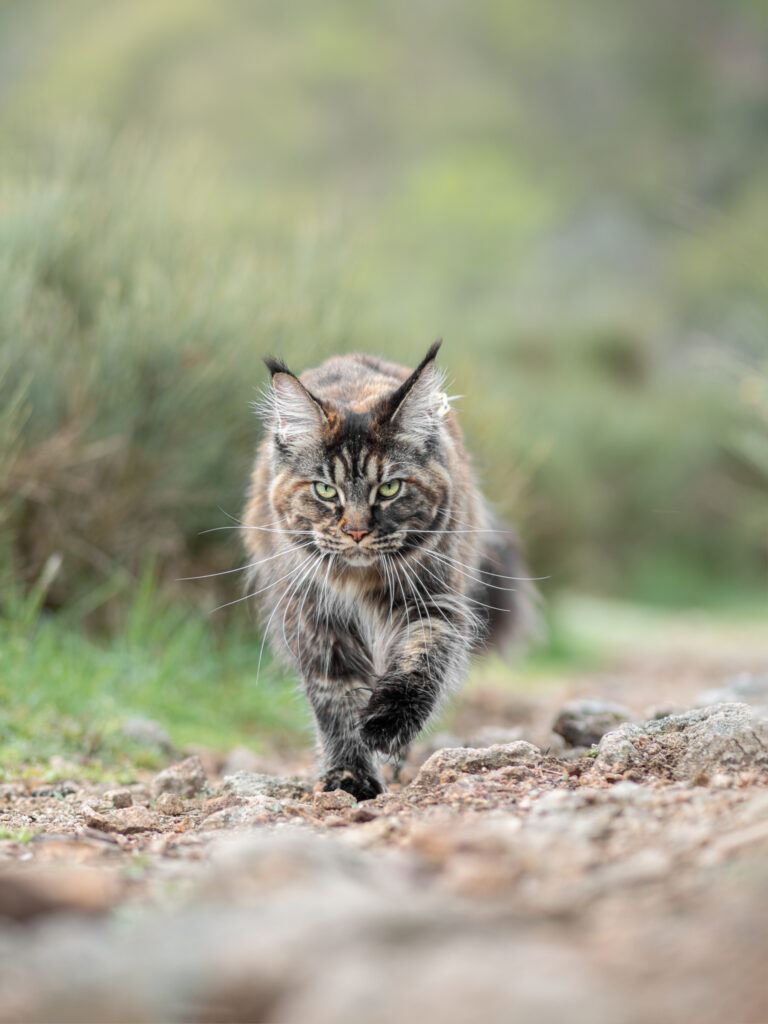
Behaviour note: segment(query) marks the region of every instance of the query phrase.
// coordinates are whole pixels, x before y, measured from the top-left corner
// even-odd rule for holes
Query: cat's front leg
[[[400,655],[374,687],[373,693],[359,716],[360,734],[366,745],[391,757],[396,756],[417,736],[466,668],[470,644],[458,630],[448,630],[449,623],[437,624],[433,618],[430,632],[407,639]]]
[[[367,691],[362,697],[359,687],[349,685],[348,681],[337,681],[317,677],[305,679],[304,685],[312,706],[317,727],[322,766],[318,786],[323,791],[343,789],[359,800],[370,799],[385,791],[378,756],[362,739],[358,724],[360,709],[367,696]]]

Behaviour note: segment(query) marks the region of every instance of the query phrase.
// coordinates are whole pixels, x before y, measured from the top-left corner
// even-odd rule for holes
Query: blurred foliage
[[[228,568],[238,559],[237,531],[200,532],[229,524],[240,510],[257,431],[249,406],[265,376],[260,356],[276,351],[299,370],[334,352],[364,349],[412,363],[438,334],[483,484],[503,514],[521,523],[533,566],[554,590],[572,585],[648,599],[698,603],[723,589],[764,587],[768,565],[768,393],[765,379],[768,326],[767,9],[756,0],[557,4],[395,0],[387,4],[260,2],[71,0],[66,4],[17,1],[0,6],[0,503],[1,571],[33,590],[53,555],[62,563],[43,591],[50,606],[115,609],[152,556],[166,579]],[[211,605],[238,590],[234,577],[181,586]]]
[[[158,592],[154,572],[145,571],[127,601],[123,629],[107,644],[87,635],[79,616],[70,608],[55,615],[39,614],[37,595],[25,596],[12,588],[0,601],[0,647],[3,656],[0,677],[0,781],[28,772],[38,776],[45,761],[55,759],[46,769],[54,779],[67,771],[61,758],[75,761],[78,771],[99,779],[104,772],[125,771],[125,781],[135,777],[137,767],[158,768],[169,754],[132,733],[125,725],[136,716],[163,723],[175,748],[183,749],[192,744],[225,750],[244,745],[257,749],[290,751],[307,742],[310,715],[293,687],[275,667],[249,622],[232,621],[217,632],[207,618],[193,614],[183,601],[167,601]]]

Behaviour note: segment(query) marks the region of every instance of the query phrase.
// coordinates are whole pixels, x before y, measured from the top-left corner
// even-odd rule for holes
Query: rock
[[[512,743],[521,740],[523,735],[523,730],[521,726],[509,727],[486,725],[477,729],[463,741],[463,746],[485,748],[495,745]]]
[[[133,795],[129,789],[117,789],[104,792],[104,800],[109,803],[115,808],[125,808],[133,805]]]
[[[284,810],[284,803],[265,796],[253,798],[247,801],[240,800],[233,804],[209,814],[205,817],[201,827],[205,830],[216,830],[221,829],[234,830],[268,822]]]
[[[208,783],[206,774],[199,756],[193,755],[159,773],[152,781],[150,785],[150,790],[153,797],[157,798],[163,793],[169,793],[184,798],[190,798],[195,796],[205,789]]]
[[[23,797],[26,795],[26,791],[21,785],[14,783],[0,784],[0,802],[10,802]]]
[[[463,774],[476,774],[488,770],[494,770],[522,762],[534,763],[540,760],[542,755],[539,749],[532,744],[520,740],[506,744],[499,744],[484,748],[447,748],[436,752],[423,764],[413,784],[430,786],[439,783],[444,773]]]
[[[127,787],[132,795],[133,803],[139,803],[148,804],[151,799],[149,789],[144,783],[134,783]]]
[[[248,798],[265,796],[277,799],[298,799],[312,791],[309,782],[297,776],[276,776],[267,774],[239,771],[234,774],[223,779],[220,789],[221,794],[231,794],[248,799]]]
[[[242,805],[245,801],[232,792],[209,798],[203,802],[202,811],[204,817],[227,808]]]
[[[374,820],[379,817],[379,813],[368,806],[361,805],[354,808],[349,815],[349,820],[356,823],[366,823]]]
[[[229,776],[242,772],[257,773],[262,765],[262,759],[257,756],[253,751],[245,747],[236,747],[228,754],[221,771],[223,776]]]
[[[721,703],[736,702],[745,703],[760,709],[768,710],[768,674],[760,675],[744,672],[727,680],[722,688],[709,690],[700,694],[696,704],[700,707]]]
[[[37,867],[24,870],[13,868],[0,872],[0,919],[5,918],[16,921],[24,921],[54,913],[102,913],[109,909],[117,898],[117,887],[113,878],[105,872],[93,868],[69,867]]]
[[[167,815],[180,815],[185,813],[185,809],[184,804],[181,798],[175,794],[167,792],[163,792],[158,796],[156,806],[158,812]]]
[[[146,747],[153,747],[165,754],[173,754],[175,749],[171,740],[164,728],[155,721],[138,716],[126,720],[122,727],[122,733],[126,738]]]
[[[313,805],[317,808],[325,810],[338,810],[346,808],[353,807],[357,802],[353,795],[341,789],[330,791],[318,792],[314,794],[313,801]]]
[[[752,770],[768,773],[768,721],[747,704],[731,703],[717,705],[648,722],[643,725],[626,724],[604,736],[599,745],[595,766],[600,771],[619,772],[632,768],[664,777],[679,779],[693,778],[702,772],[723,773]]]
[[[158,814],[140,805],[136,805],[110,813],[105,814],[97,812],[90,806],[84,804],[83,811],[87,825],[100,831],[121,833],[127,835],[157,829],[160,824],[160,818]]]
[[[587,747],[599,743],[603,735],[615,729],[624,722],[633,721],[635,717],[629,710],[621,705],[606,701],[591,699],[569,701],[563,706],[556,717],[552,727],[553,731],[564,739],[569,745]]]

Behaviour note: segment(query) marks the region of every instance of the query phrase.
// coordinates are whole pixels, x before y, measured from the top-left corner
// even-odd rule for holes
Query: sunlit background
[[[31,664],[56,695],[38,714],[72,713],[72,744],[83,742],[76,707],[100,707],[105,724],[124,707],[149,702],[185,735],[216,741],[248,720],[275,732],[296,714],[291,702],[252,687],[254,628],[243,605],[211,612],[242,594],[238,574],[180,584],[179,578],[234,568],[241,555],[235,525],[259,431],[250,406],[265,378],[262,356],[277,353],[299,371],[334,353],[361,349],[412,364],[438,336],[482,484],[502,515],[519,525],[556,634],[558,601],[573,593],[668,607],[728,610],[764,600],[768,578],[768,21],[760,0],[545,3],[528,0],[357,3],[70,0],[66,3],[6,2],[0,8],[0,518],[8,693],[26,692]],[[214,680],[230,697],[213,726],[205,697]],[[28,726],[19,719],[5,738],[19,757],[28,752]]]

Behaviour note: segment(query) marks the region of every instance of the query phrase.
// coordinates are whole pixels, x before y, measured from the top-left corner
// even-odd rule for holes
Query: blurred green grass
[[[16,594],[3,602],[0,629],[0,779],[28,774],[59,779],[71,763],[77,776],[135,778],[136,769],[160,768],[168,759],[170,751],[133,733],[128,725],[133,718],[148,719],[165,729],[176,751],[198,746],[224,751],[240,746],[271,753],[307,744],[310,733],[310,715],[293,684],[271,662],[268,650],[261,659],[260,643],[253,629],[232,621],[221,631],[189,605],[167,601],[158,591],[155,575],[147,571],[131,599],[129,611],[118,635],[108,641],[90,636],[70,614],[41,615],[38,600]]]
[[[239,594],[233,577],[178,585],[178,577],[230,568],[240,559],[236,531],[204,532],[238,515],[257,432],[249,406],[264,378],[261,355],[277,351],[298,369],[338,351],[369,350],[409,362],[439,334],[482,483],[502,514],[521,524],[533,567],[549,596],[570,588],[677,606],[715,606],[765,590],[768,554],[765,511],[768,488],[768,238],[766,234],[768,125],[761,57],[768,35],[765,8],[754,1],[635,5],[592,0],[576,7],[519,2],[361,5],[335,0],[323,5],[71,0],[69,4],[6,2],[0,13],[0,424],[0,575],[32,589],[53,554],[63,562],[45,597],[49,609],[88,611],[89,622],[119,629],[148,558],[155,560],[166,596],[210,607]]]

